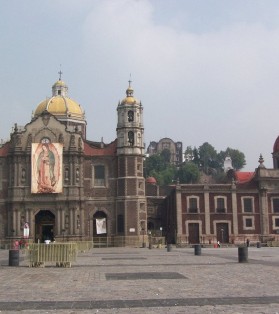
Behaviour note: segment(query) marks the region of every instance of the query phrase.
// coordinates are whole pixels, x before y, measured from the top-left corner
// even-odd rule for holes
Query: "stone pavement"
[[[19,268],[8,266],[8,250],[0,250],[0,313],[78,313],[161,313],[189,313],[193,314],[208,313],[232,313],[236,314],[245,313],[256,313],[279,314],[279,248],[260,248],[250,247],[248,253],[248,263],[238,263],[238,248],[202,248],[200,256],[195,256],[193,248],[174,248],[169,252],[165,249],[131,248],[97,248],[85,253],[79,253],[77,260],[70,268],[58,268],[50,264],[43,268],[29,268],[25,255],[21,251]]]

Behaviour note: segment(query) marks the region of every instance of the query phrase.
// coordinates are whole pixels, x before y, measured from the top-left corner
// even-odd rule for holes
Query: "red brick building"
[[[176,184],[169,195],[164,199],[164,215],[165,219],[163,224],[166,231],[166,236],[169,242],[181,245],[200,243],[210,244],[219,241],[222,243],[244,243],[248,238],[251,243],[260,241],[265,242],[269,240],[279,240],[279,178],[278,159],[277,138],[274,148],[274,169],[266,169],[263,163],[263,158],[259,160],[260,164],[254,173],[248,173],[234,172],[230,174],[232,179],[230,183],[226,184]]]

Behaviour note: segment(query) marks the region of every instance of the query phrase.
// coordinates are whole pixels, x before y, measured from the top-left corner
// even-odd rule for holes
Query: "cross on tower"
[[[59,77],[60,82],[61,81],[61,77],[63,73],[61,70],[61,68],[59,72],[58,71]]]

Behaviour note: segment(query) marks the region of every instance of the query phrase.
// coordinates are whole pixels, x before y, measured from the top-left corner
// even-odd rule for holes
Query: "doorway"
[[[102,211],[98,211],[94,214],[93,219],[93,237],[107,237],[107,215]]]
[[[55,236],[54,234],[55,220],[55,215],[49,210],[41,210],[36,214],[35,219],[35,241],[44,243],[46,239],[47,240],[53,241]]]
[[[188,224],[189,232],[189,236],[188,240],[189,244],[199,244],[200,242],[199,228],[199,224],[197,223],[190,223]]]
[[[228,223],[216,223],[217,239],[217,241],[220,241],[220,243],[229,243],[229,232]]]

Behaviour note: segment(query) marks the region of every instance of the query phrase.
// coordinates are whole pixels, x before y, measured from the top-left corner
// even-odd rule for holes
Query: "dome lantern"
[[[52,95],[53,97],[58,96],[60,96],[67,97],[68,91],[68,87],[60,78],[52,87]]]

